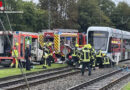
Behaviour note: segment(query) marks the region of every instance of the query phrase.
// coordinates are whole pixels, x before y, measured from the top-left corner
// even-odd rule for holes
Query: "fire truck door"
[[[33,37],[27,36],[25,38],[25,49],[28,43],[29,46],[30,51],[31,50],[32,38]]]

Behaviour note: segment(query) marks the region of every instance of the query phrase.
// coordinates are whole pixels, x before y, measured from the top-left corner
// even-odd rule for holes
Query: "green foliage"
[[[78,29],[79,26],[77,22],[78,15],[77,2],[74,0],[50,0],[50,11],[51,11],[50,15],[50,19],[51,20],[50,22],[52,30],[54,28],[69,28]],[[48,7],[49,2],[48,2],[49,0],[39,0],[40,2],[40,7],[44,10],[48,10],[49,6]],[[49,16],[49,13],[48,14]]]
[[[82,32],[86,32],[87,28],[90,26],[107,26],[114,27],[120,29],[130,30],[130,7],[127,3],[123,2],[121,2],[116,6],[112,0],[50,0],[50,16],[49,18],[48,3],[49,0],[39,0],[39,4],[37,5],[34,3],[30,1],[31,2],[26,2],[22,0],[1,0],[4,2],[6,1],[6,6],[10,7],[11,6],[13,11],[19,11],[21,10],[25,13],[21,14],[8,14],[10,19],[11,25],[13,29],[13,30],[26,31],[31,31],[38,32],[43,29],[47,29],[49,24],[48,20],[50,17],[50,21],[51,29],[56,28],[61,28],[79,29],[81,33]],[[7,30],[9,30],[10,29],[9,24],[7,20],[6,14],[1,14],[0,12],[0,17],[2,20]],[[2,30],[2,26],[0,24],[0,30]]]
[[[36,6],[37,5],[32,2],[25,2],[21,0],[9,0],[6,2],[6,6],[11,6],[14,12],[15,11],[22,11],[25,13],[21,14],[8,14],[10,21],[12,27],[14,31],[33,31],[37,32],[41,30],[42,29],[47,28],[47,11],[43,10],[42,10]],[[7,20],[6,14],[1,14],[0,17],[4,23],[5,26],[7,30],[10,30],[8,21]],[[1,29],[2,31],[2,26]]]
[[[79,0],[79,6],[78,4],[79,8],[79,16],[78,20],[79,24],[81,27],[80,29],[84,31],[85,33],[87,29],[89,26],[109,26],[111,23],[110,18],[109,20],[109,16],[108,18],[100,8],[98,4],[98,1],[96,0]]]

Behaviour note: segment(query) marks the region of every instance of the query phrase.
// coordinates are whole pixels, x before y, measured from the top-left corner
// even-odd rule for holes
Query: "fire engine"
[[[26,45],[29,44],[31,53],[32,54],[31,56],[31,60],[36,61],[40,60],[41,59],[38,59],[42,57],[39,55],[43,55],[39,53],[41,52],[37,50],[41,50],[37,47],[39,46],[38,43],[38,33],[28,32],[16,31],[10,32],[12,31],[3,32],[5,31],[0,31],[0,48],[1,46],[0,51],[0,64],[4,66],[9,66],[11,63],[13,58],[12,55],[12,50],[16,44],[17,43],[18,43],[18,47],[17,45],[19,55],[18,58],[19,59],[23,62],[25,62],[25,59],[24,58]],[[11,42],[11,46],[8,39],[7,36],[8,36]]]
[[[66,29],[56,29],[52,30],[43,30],[42,32],[39,36],[39,38],[40,46],[42,47],[45,45],[42,43],[52,42],[53,44],[54,51],[55,55],[53,55],[53,58],[57,59],[58,57],[57,53],[58,54],[59,54],[64,57],[66,57],[69,52],[71,52],[72,48],[75,47],[75,44],[79,44],[80,48],[81,47],[86,44],[86,35],[82,33],[78,33],[78,30]]]

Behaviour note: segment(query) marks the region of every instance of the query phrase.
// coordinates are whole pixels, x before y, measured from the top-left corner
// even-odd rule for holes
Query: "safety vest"
[[[74,49],[73,52],[72,56],[79,56],[78,53],[79,53],[77,49]]]
[[[44,53],[43,56],[45,58],[47,58],[49,55],[49,50],[50,49],[46,48],[43,53]]]
[[[99,53],[95,56],[98,57],[103,57],[101,55],[101,51],[99,51]]]
[[[12,53],[13,58],[14,57],[18,57],[18,50],[13,50]]]
[[[108,57],[104,57],[104,61],[103,64],[106,65],[110,64],[109,59]]]
[[[82,58],[83,56],[83,62],[90,62],[90,50],[88,48],[87,50],[84,49],[82,50],[83,52],[82,56],[83,54]]]

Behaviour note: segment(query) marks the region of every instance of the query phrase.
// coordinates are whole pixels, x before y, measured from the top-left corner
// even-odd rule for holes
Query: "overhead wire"
[[[29,90],[30,90],[29,84],[27,79],[26,75],[23,70],[23,66],[21,62],[20,61],[20,66],[19,64],[20,70],[23,76],[28,89]],[[7,22],[8,21],[11,32],[13,32],[13,31],[10,21],[9,17],[7,13],[5,13],[7,18]],[[0,22],[3,28],[4,32],[6,32],[7,31],[0,17]],[[11,42],[8,35],[6,35],[7,39],[9,42],[10,47],[12,47]],[[16,52],[15,54],[14,50],[11,51],[14,53],[15,58],[17,58],[16,56]],[[6,1],[4,1],[5,6],[6,8]],[[8,32],[9,34],[9,31]],[[17,60],[18,60],[19,59],[17,59]]]

